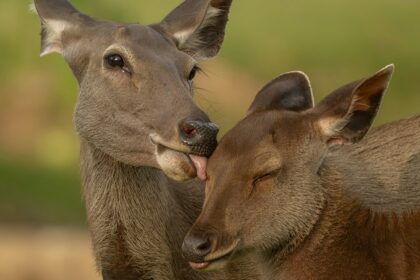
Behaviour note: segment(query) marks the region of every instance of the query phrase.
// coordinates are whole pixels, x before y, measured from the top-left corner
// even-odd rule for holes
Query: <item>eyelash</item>
[[[188,81],[191,82],[192,82],[194,78],[195,78],[197,74],[201,72],[203,70],[197,65],[195,65],[191,70],[188,77]]]
[[[257,184],[262,181],[271,177],[272,177],[276,176],[279,172],[281,170],[277,169],[268,173],[266,173],[262,175],[256,176],[253,181],[253,187],[257,187]]]

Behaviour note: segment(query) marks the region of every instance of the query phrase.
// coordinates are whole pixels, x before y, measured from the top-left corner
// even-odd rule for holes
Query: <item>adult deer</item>
[[[67,0],[35,0],[35,8],[42,22],[42,38],[41,55],[56,52],[62,54],[78,81],[80,89],[74,117],[75,126],[81,141],[81,173],[88,218],[97,263],[105,279],[203,279],[203,275],[197,275],[182,258],[181,247],[183,238],[199,212],[203,200],[202,185],[198,182],[184,184],[176,183],[167,177],[180,181],[197,176],[204,180],[204,168],[207,158],[213,151],[217,143],[216,137],[218,129],[195,104],[192,99],[192,82],[197,70],[197,62],[213,57],[217,54],[223,41],[231,0],[186,0],[159,23],[147,26],[139,24],[122,24],[94,19],[78,11]],[[239,273],[234,272],[237,279],[255,277],[242,269]],[[221,278],[222,274],[205,276]]]
[[[364,166],[345,149],[339,148],[344,144],[356,143],[364,137],[372,123],[393,72],[393,66],[388,66],[370,77],[353,82],[335,91],[314,107],[310,83],[302,72],[292,72],[282,75],[267,85],[256,97],[245,118],[224,136],[209,162],[207,172],[206,198],[202,212],[184,241],[183,252],[196,270],[209,270],[223,267],[231,261],[245,254],[251,254],[258,258],[260,269],[267,279],[420,279],[420,146],[410,151],[404,150],[406,161],[395,163],[395,166],[407,166],[401,183],[416,186],[402,194],[395,191],[395,199],[381,196],[380,182],[369,166]],[[397,153],[399,146],[391,146],[390,154]],[[393,157],[397,161],[404,157]]]

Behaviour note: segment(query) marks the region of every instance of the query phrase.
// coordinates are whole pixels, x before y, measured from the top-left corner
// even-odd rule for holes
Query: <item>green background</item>
[[[419,75],[420,49],[420,1],[408,0],[341,0],[306,1],[300,0],[234,0],[225,43],[221,53],[215,62],[201,64],[206,73],[199,81],[209,79],[214,83],[251,84],[259,87],[282,72],[297,70],[305,71],[311,79],[317,100],[340,85],[370,74],[390,63],[396,63],[396,72],[379,114],[376,124],[414,115],[420,111]],[[0,224],[23,224],[28,225],[61,224],[84,225],[85,221],[83,205],[80,193],[78,169],[78,141],[72,127],[72,109],[76,99],[77,85],[69,69],[58,54],[39,58],[39,19],[28,11],[29,1],[15,0],[1,0],[0,8]],[[74,0],[74,5],[84,12],[95,17],[124,22],[154,23],[158,21],[181,1],[167,0],[152,1],[140,0]],[[212,97],[208,97],[205,92],[197,96],[208,101],[204,107],[222,126],[222,131],[226,131],[240,118],[254,92],[233,92],[241,88],[230,87],[224,92],[214,92]],[[228,76],[220,73],[235,73]]]

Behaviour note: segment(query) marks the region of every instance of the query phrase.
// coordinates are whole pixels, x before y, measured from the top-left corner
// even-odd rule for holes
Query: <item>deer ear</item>
[[[228,19],[229,12],[232,0],[186,0],[168,15],[164,19],[161,23],[157,25],[159,29],[170,35],[175,41],[179,49],[187,53],[198,60],[204,60],[214,57],[219,51],[224,39],[225,29]]]
[[[65,47],[64,41],[68,43],[64,38],[66,34],[71,38],[71,31],[79,27],[84,22],[91,19],[77,11],[67,0],[34,0],[33,10],[38,14],[41,20],[41,25],[42,29],[41,34],[41,56],[54,52],[63,54]]]
[[[314,104],[311,86],[308,77],[302,72],[289,72],[278,77],[266,85],[256,96],[248,111],[248,115],[254,112],[269,110],[304,111],[313,108]]]
[[[314,110],[317,117],[317,123],[327,144],[333,145],[357,142],[363,138],[371,126],[377,113],[383,96],[388,86],[394,70],[394,65],[388,65],[372,76],[346,85],[333,92],[317,105]]]

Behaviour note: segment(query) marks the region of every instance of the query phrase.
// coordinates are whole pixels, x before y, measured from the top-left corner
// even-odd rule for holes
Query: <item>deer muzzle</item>
[[[209,157],[215,149],[217,145],[217,136],[219,129],[217,125],[211,122],[207,122],[186,120],[180,124],[180,133],[181,141],[186,145],[190,147],[190,154],[198,156]]]

